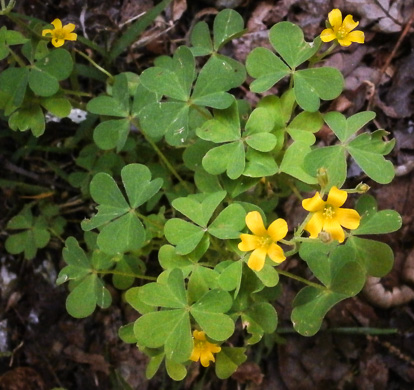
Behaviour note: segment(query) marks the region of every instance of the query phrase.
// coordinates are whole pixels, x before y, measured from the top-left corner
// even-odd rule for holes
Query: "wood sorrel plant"
[[[71,141],[78,143],[76,167],[65,179],[80,191],[85,200],[96,202],[97,213],[81,222],[84,238],[67,237],[63,254],[67,266],[60,271],[57,284],[69,281],[68,312],[78,318],[89,316],[97,307],[108,308],[112,299],[106,283],[125,291],[124,298],[140,315],[136,321],[119,329],[120,339],[133,344],[150,357],[146,377],[151,378],[164,361],[168,373],[175,381],[185,378],[188,366],[199,359],[204,367],[215,361],[216,374],[221,378],[229,377],[246,358],[246,347],[277,331],[277,313],[273,305],[283,287],[278,275],[306,284],[295,297],[291,317],[294,329],[305,337],[317,333],[327,312],[337,303],[360,292],[368,275],[383,277],[393,266],[393,254],[389,245],[363,237],[398,231],[402,218],[392,210],[378,211],[374,197],[365,194],[369,188],[364,182],[351,189],[344,189],[348,161],[353,160],[370,179],[384,185],[394,178],[393,164],[384,158],[392,149],[395,141],[385,141],[386,130],[361,131],[376,116],[371,110],[346,117],[339,112],[320,110],[321,101],[336,99],[342,93],[344,78],[338,70],[320,63],[337,46],[364,41],[351,16],[343,20],[339,9],[330,12],[327,29],[311,43],[306,42],[300,27],[285,21],[272,26],[268,37],[273,50],[257,47],[247,57],[246,66],[220,53],[223,46],[245,32],[242,17],[234,10],[223,10],[215,17],[212,34],[206,22],[198,22],[191,33],[191,47],[180,46],[171,57],[162,56],[139,75],[129,72],[113,75],[89,58],[92,67],[74,66],[74,62],[86,57],[82,52],[48,47],[51,39],[53,46],[71,45],[77,37],[72,25],[63,26],[59,20],[53,20],[54,30],[34,22],[26,27],[31,39],[2,27],[0,34],[0,58],[8,58],[11,65],[0,74],[0,107],[12,130],[30,131],[38,138],[45,130],[45,111],[63,117],[68,115],[73,105],[82,107],[81,97],[87,93],[63,89],[60,83],[70,77],[72,85],[78,86],[77,75],[92,76],[97,68],[106,80],[106,92],[89,100],[86,106],[90,118]],[[31,257],[49,241],[51,232],[62,236],[64,223],[57,220],[56,212],[45,219],[42,205],[35,218],[29,206],[9,222],[10,235],[5,246],[12,253],[25,252],[26,257]],[[307,214],[298,226],[289,226],[276,206],[292,192],[299,198]],[[231,93],[246,81],[246,69],[252,80],[249,89],[257,94],[266,93],[254,108]],[[278,265],[293,258],[300,258],[312,276],[308,280],[281,269]],[[315,134],[325,124],[331,129],[337,140],[325,148],[316,144]],[[107,52],[83,38],[83,43],[98,51],[109,65],[119,51],[119,46]],[[282,80],[280,97],[267,92]],[[349,194],[356,200],[355,208],[343,208]],[[132,36],[131,30],[117,43],[125,48]],[[326,51],[321,50],[322,41],[335,41]],[[165,0],[158,5],[157,13],[169,3]],[[93,138],[88,136],[88,125],[93,127]],[[23,45],[20,55],[13,46]],[[25,230],[13,236],[13,229]]]

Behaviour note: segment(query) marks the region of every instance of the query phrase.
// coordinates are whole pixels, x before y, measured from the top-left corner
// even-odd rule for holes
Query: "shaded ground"
[[[414,166],[414,72],[414,1],[358,0],[307,1],[301,0],[260,1],[194,1],[176,0],[173,5],[118,62],[118,71],[131,70],[139,72],[152,64],[152,59],[161,54],[170,54],[188,38],[189,28],[199,20],[211,21],[220,4],[234,5],[246,20],[249,32],[229,47],[235,58],[243,61],[252,48],[265,44],[268,28],[282,20],[289,20],[302,26],[309,40],[322,30],[326,16],[332,8],[340,8],[344,14],[353,13],[366,35],[366,43],[341,50],[328,59],[327,64],[338,67],[346,77],[346,92],[329,107],[350,115],[361,110],[371,109],[377,112],[376,125],[389,131],[398,142],[391,156],[398,175],[391,185],[372,188],[381,209],[389,208],[397,210],[403,217],[403,230],[384,239],[395,251],[396,261],[394,269],[371,294],[364,294],[341,303],[328,314],[323,330],[315,337],[304,338],[291,332],[289,301],[300,287],[292,282],[285,283],[283,296],[277,306],[281,330],[275,344],[270,339],[250,352],[249,360],[229,381],[219,382],[212,372],[201,371],[195,366],[184,383],[175,385],[162,372],[149,382],[144,379],[145,359],[135,347],[119,342],[117,328],[135,318],[118,291],[112,290],[114,303],[109,310],[95,312],[93,316],[84,320],[76,320],[67,315],[65,309],[66,287],[55,287],[56,274],[61,268],[61,242],[55,241],[30,262],[8,256],[0,242],[0,390],[39,390],[60,387],[67,389],[168,389],[172,388],[301,390],[314,389],[412,389],[414,385],[414,314],[412,301],[414,297],[414,184],[412,170]],[[73,22],[92,40],[102,44],[120,32],[124,23],[153,6],[153,0],[131,1],[61,0],[57,6],[53,1],[21,0],[16,11],[48,21],[58,17],[67,22]],[[2,189],[0,196],[0,209],[5,210],[0,218],[0,231],[17,207],[13,191]],[[346,327],[396,328],[399,332],[389,336],[343,333]],[[6,165],[3,176],[30,182],[29,178]],[[293,197],[284,206],[287,215],[296,215],[300,210]],[[70,134],[71,129],[52,127],[45,136],[58,138],[58,131]],[[319,134],[320,143],[331,142],[329,131],[322,130]],[[350,181],[362,181],[361,172],[350,169]],[[294,272],[301,273],[298,263],[293,260],[285,266]],[[258,98],[250,93],[247,86],[240,92],[254,103]],[[0,122],[0,131],[4,130],[5,122]]]

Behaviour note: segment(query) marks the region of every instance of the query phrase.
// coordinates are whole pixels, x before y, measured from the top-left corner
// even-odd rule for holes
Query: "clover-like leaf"
[[[395,144],[395,139],[388,141],[383,141],[384,136],[388,135],[388,132],[381,130],[377,130],[371,134],[369,133],[362,133],[350,142],[348,148],[349,152],[356,162],[369,177],[381,184],[387,184],[391,182],[395,175],[394,167],[391,161],[385,160],[383,156],[389,153],[393,148]]]
[[[214,20],[213,30],[214,34],[214,50],[218,50],[226,43],[235,38],[239,36],[243,33],[244,23],[243,19],[239,13],[231,9],[225,9],[218,13]]]
[[[318,36],[313,43],[305,42],[303,32],[300,27],[290,22],[285,21],[276,24],[269,30],[269,38],[270,42],[275,49],[291,68],[294,69],[314,55],[318,50],[321,44],[320,38]]]
[[[124,167],[121,172],[123,183],[128,196],[129,204],[125,199],[113,178],[109,175],[105,173],[99,173],[92,178],[90,189],[91,195],[95,202],[100,203],[97,207],[98,213],[90,219],[82,222],[82,227],[86,232],[100,226],[101,230],[97,240],[99,248],[109,254],[113,254],[125,252],[141,248],[145,240],[145,230],[134,210],[141,205],[153,197],[159,190],[162,184],[162,179],[156,179],[150,182],[151,174],[148,168],[140,164],[131,164]]]
[[[307,262],[309,267],[314,274],[327,288],[321,287],[308,286],[301,290],[296,297],[293,303],[294,308],[291,317],[294,327],[300,334],[307,336],[312,336],[318,331],[327,312],[338,302],[348,297],[356,295],[362,288],[365,282],[365,270],[357,260],[355,250],[350,246],[338,246],[334,243],[329,245],[317,241],[301,244],[300,256]]]
[[[320,103],[320,99],[325,100],[332,100],[339,96],[343,89],[344,83],[344,78],[338,69],[330,67],[323,67],[319,68],[315,68],[305,69],[295,72],[293,76],[294,80],[294,90],[297,102],[300,107],[306,111],[315,112],[319,109]]]
[[[50,234],[48,230],[48,223],[44,216],[34,217],[30,209],[31,208],[24,208],[21,212],[9,220],[6,229],[15,230],[21,230],[23,231],[10,235],[5,242],[5,248],[9,253],[14,254],[24,253],[25,258],[30,260],[34,258],[38,249],[43,248],[47,245],[50,239]]]
[[[323,117],[325,121],[335,134],[341,142],[346,142],[353,135],[370,121],[375,118],[376,115],[375,112],[370,111],[360,112],[351,116],[347,118],[342,114],[335,111],[326,113]]]
[[[247,356],[245,354],[246,348],[238,347],[222,347],[220,352],[216,356],[215,370],[217,377],[221,379],[225,379],[229,377],[236,371],[239,366],[247,360]]]

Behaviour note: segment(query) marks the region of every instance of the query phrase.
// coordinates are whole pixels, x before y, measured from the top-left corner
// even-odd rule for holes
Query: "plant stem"
[[[76,49],[74,49],[76,53],[77,53],[80,55],[92,64],[93,66],[106,75],[110,78],[111,82],[114,78],[115,77],[106,70],[99,65],[97,63],[84,53],[83,52]]]
[[[308,281],[308,280],[291,273],[280,269],[279,269],[276,271],[280,274],[290,278],[301,282],[308,285],[322,290],[326,290],[326,287],[323,286],[319,284]]]
[[[19,65],[19,66],[23,68],[27,66],[26,65],[21,57],[9,47],[8,48],[9,52],[11,53],[14,59]]]
[[[149,280],[151,281],[155,281],[158,279],[155,277],[150,276],[131,273],[123,272],[115,270],[95,270],[95,271],[97,274],[106,275],[108,274],[117,275],[129,277],[133,277],[139,279]]]
[[[145,139],[151,146],[170,171],[177,179],[186,190],[189,194],[190,193],[192,192],[186,181],[185,182],[181,176],[180,176],[176,170],[155,143],[156,142],[152,141],[143,131],[141,132]]]

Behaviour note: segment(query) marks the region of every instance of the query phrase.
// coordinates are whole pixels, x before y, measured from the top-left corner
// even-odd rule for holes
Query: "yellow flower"
[[[271,223],[268,229],[265,228],[262,217],[258,211],[248,212],[246,219],[246,224],[253,233],[253,235],[247,234],[240,234],[241,241],[238,246],[239,250],[244,251],[253,251],[250,256],[248,261],[248,265],[252,270],[259,271],[263,268],[267,254],[275,263],[280,263],[286,259],[283,250],[276,242],[284,238],[288,231],[288,227],[286,221],[280,218]]]
[[[345,235],[342,227],[349,229],[357,229],[360,223],[360,216],[357,211],[352,209],[340,208],[345,202],[348,196],[346,191],[338,189],[337,187],[333,186],[330,190],[326,201],[323,200],[318,192],[311,198],[302,200],[302,207],[313,214],[311,218],[304,228],[310,233],[310,238],[317,238],[319,233],[323,231],[329,233],[332,239],[336,240],[341,243],[345,240]]]
[[[203,367],[209,367],[210,361],[215,362],[215,359],[213,353],[217,353],[221,351],[221,347],[216,344],[207,341],[204,331],[200,331],[194,330],[193,333],[194,341],[194,345],[190,360],[197,362],[199,359]]]
[[[75,41],[77,38],[77,34],[73,32],[75,28],[74,24],[70,23],[62,27],[62,23],[60,19],[56,19],[51,23],[54,27],[54,29],[44,29],[42,32],[42,36],[48,35],[50,34],[52,38],[52,42],[53,46],[58,47],[62,46],[66,40]]]
[[[342,22],[342,12],[338,9],[333,9],[328,15],[329,23],[331,27],[323,30],[320,36],[323,42],[328,42],[332,41],[336,39],[341,46],[349,46],[353,42],[360,43],[364,43],[364,33],[361,31],[351,31],[358,26],[359,22],[355,22],[352,15],[347,15]]]

